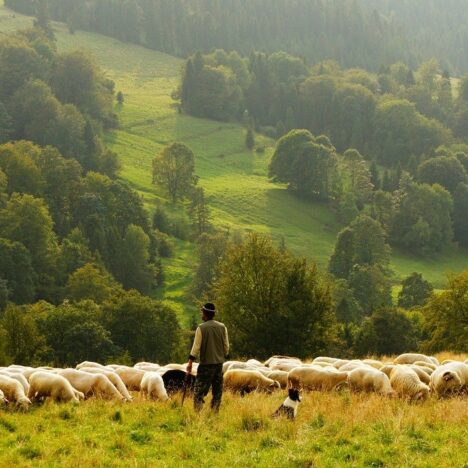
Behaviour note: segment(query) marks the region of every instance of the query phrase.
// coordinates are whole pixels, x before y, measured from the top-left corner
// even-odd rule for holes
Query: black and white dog
[[[297,412],[300,401],[301,403],[301,398],[299,389],[290,387],[288,390],[288,396],[283,403],[272,416],[272,417],[276,418],[282,416],[287,416],[288,419],[295,419]]]

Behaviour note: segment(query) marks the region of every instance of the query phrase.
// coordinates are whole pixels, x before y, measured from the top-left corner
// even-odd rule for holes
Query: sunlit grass
[[[34,407],[29,413],[0,412],[0,466],[46,466],[55,465],[80,466],[138,466],[146,464],[152,466],[339,466],[349,464],[353,466],[467,466],[468,402],[460,398],[439,401],[431,400],[421,404],[411,404],[398,399],[390,400],[374,395],[355,395],[344,391],[340,393],[310,393],[305,395],[296,421],[274,420],[270,417],[284,399],[284,391],[273,395],[252,394],[242,398],[236,395],[225,394],[221,411],[218,417],[205,410],[199,415],[194,414],[190,398],[181,408],[179,395],[170,403],[153,403],[137,399],[131,405],[89,400],[77,406],[46,403],[43,407]]]

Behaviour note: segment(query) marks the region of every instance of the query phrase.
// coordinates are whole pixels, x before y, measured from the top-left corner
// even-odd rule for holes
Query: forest
[[[468,76],[456,77],[436,59],[403,62],[399,53],[377,50],[378,58],[389,57],[385,66],[363,50],[348,61],[320,46],[322,57],[302,53],[246,51],[240,43],[232,47],[214,35],[204,44],[183,40],[184,14],[178,26],[163,22],[174,34],[170,41],[161,25],[156,43],[144,43],[141,22],[111,20],[120,32],[105,30],[111,7],[122,14],[121,2],[89,2],[74,9],[64,1],[34,2],[9,0],[8,5],[26,13],[37,6],[34,28],[3,36],[0,42],[0,345],[0,363],[73,365],[82,360],[133,362],[142,359],[160,361],[184,358],[193,331],[181,327],[174,309],[154,297],[166,280],[163,259],[173,256],[173,240],[192,241],[197,248],[193,282],[189,294],[194,303],[210,298],[220,305],[223,320],[232,331],[234,355],[245,356],[254,340],[258,358],[279,352],[304,357],[320,353],[339,355],[397,354],[407,350],[467,352],[466,330],[456,324],[466,323],[468,272],[448,276],[446,289],[436,294],[433,286],[417,271],[402,280],[396,295],[389,257],[394,247],[423,258],[466,247],[468,239]],[[168,200],[148,211],[139,193],[120,177],[120,158],[106,147],[105,136],[120,126],[118,114],[126,99],[89,53],[80,50],[59,52],[49,15],[67,22],[71,36],[75,29],[87,29],[187,56],[173,100],[180,114],[243,125],[246,149],[260,155],[266,149],[256,141],[267,137],[274,147],[268,169],[269,181],[284,184],[295,198],[326,205],[341,226],[326,272],[261,234],[229,232],[215,228],[207,196],[196,172],[196,155],[184,142],[169,142],[152,160],[152,183]],[[193,2],[125,2],[127,20],[134,6],[188,10]],[[307,2],[308,8],[323,9],[340,24],[331,2]],[[281,17],[281,6],[293,7],[297,2],[278,2],[271,13]],[[143,15],[155,21],[172,17],[170,12]],[[361,9],[350,9],[362,21],[368,18],[364,1]],[[172,213],[184,211],[191,224],[180,223]],[[257,14],[230,22],[240,28]],[[391,21],[381,26],[381,34],[391,34]],[[283,332],[285,317],[289,323],[287,341]],[[192,30],[188,38],[206,39]],[[216,2],[210,2],[210,10],[216,18]],[[249,7],[260,8],[263,2],[253,1]],[[234,31],[231,38],[249,38]],[[367,35],[366,27],[352,30]],[[246,321],[257,325],[245,328]],[[270,335],[261,333],[268,326]]]
[[[374,71],[401,60],[413,67],[432,57],[436,57],[444,68],[453,73],[468,73],[468,14],[465,0],[406,0],[397,2],[389,0],[343,0],[338,2],[326,0],[252,0],[247,2],[234,0],[46,0],[52,19],[67,23],[71,31],[84,30],[96,32],[183,57],[198,51],[206,52],[219,48],[248,55],[252,49],[270,53],[281,50],[305,58],[310,65],[326,59],[337,60],[343,67],[362,67]],[[7,6],[24,14],[34,15],[41,0],[5,0]]]

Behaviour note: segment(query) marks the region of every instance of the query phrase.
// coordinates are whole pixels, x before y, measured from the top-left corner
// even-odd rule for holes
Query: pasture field
[[[338,392],[304,392],[296,420],[274,419],[270,417],[284,400],[286,391],[282,390],[269,394],[253,392],[243,397],[225,391],[219,416],[211,413],[207,405],[200,414],[194,413],[192,399],[188,396],[182,407],[180,393],[165,403],[148,401],[133,391],[134,400],[130,403],[109,402],[92,398],[79,404],[59,404],[48,400],[43,405],[35,404],[26,412],[0,406],[0,466],[136,466],[196,467],[201,466],[319,467],[351,466],[356,467],[468,467],[468,396],[438,400],[433,397],[424,402],[412,403],[399,398],[387,398],[374,394],[352,393],[345,388]],[[444,359],[466,360],[467,354],[440,353],[436,356],[441,363]],[[395,357],[380,357],[383,362],[392,361]]]
[[[164,197],[151,183],[151,159],[168,143],[176,140],[189,144],[196,156],[196,171],[200,178],[200,184],[205,189],[214,224],[223,230],[247,232],[253,231],[269,234],[279,241],[282,237],[286,245],[295,253],[315,261],[323,268],[332,252],[337,234],[341,228],[331,210],[325,205],[301,200],[291,195],[284,185],[272,183],[267,179],[267,167],[274,148],[274,141],[257,134],[257,145],[266,147],[264,154],[246,150],[244,143],[245,129],[236,123],[222,123],[179,114],[170,93],[176,90],[183,61],[168,55],[95,34],[79,31],[71,35],[63,24],[53,23],[60,50],[83,48],[92,52],[109,77],[116,82],[116,91],[123,91],[125,101],[122,107],[115,106],[122,122],[120,128],[107,134],[106,139],[110,148],[119,154],[122,165],[121,177],[129,182],[143,196],[146,206],[151,211],[157,203],[167,203]],[[176,307],[182,318],[190,306],[187,288],[191,281],[195,259],[195,247],[189,242],[175,242],[175,257],[164,261],[167,284],[154,294]],[[423,259],[394,250],[391,264],[396,282],[414,271],[420,272],[438,288],[444,287],[446,272],[459,272],[468,266],[468,252],[465,250]],[[8,11],[0,0],[0,34],[31,26],[33,19]],[[169,206],[170,211],[183,212],[183,205],[173,207]]]
[[[47,403],[32,407],[27,414],[0,410],[0,466],[175,466],[187,467],[210,466],[313,467],[353,466],[360,467],[468,467],[468,400],[459,398],[413,404],[398,399],[388,400],[377,395],[351,394],[345,390],[340,393],[305,393],[296,421],[281,419],[273,420],[270,416],[284,400],[284,391],[271,395],[251,394],[243,398],[226,393],[219,416],[211,414],[207,408],[199,416],[192,411],[192,400],[187,399],[181,408],[179,395],[168,403],[151,402],[139,400],[126,404],[89,400],[79,405]]]

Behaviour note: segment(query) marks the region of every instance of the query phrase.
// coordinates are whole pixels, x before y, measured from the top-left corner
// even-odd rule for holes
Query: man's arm
[[[202,341],[202,333],[200,328],[198,327],[195,333],[195,334],[193,345],[190,354],[187,366],[187,373],[191,374],[192,370],[192,365],[195,360],[199,357]]]
[[[230,348],[228,334],[227,328],[225,326],[224,341],[224,352],[225,358],[228,358],[229,356],[229,352]]]

